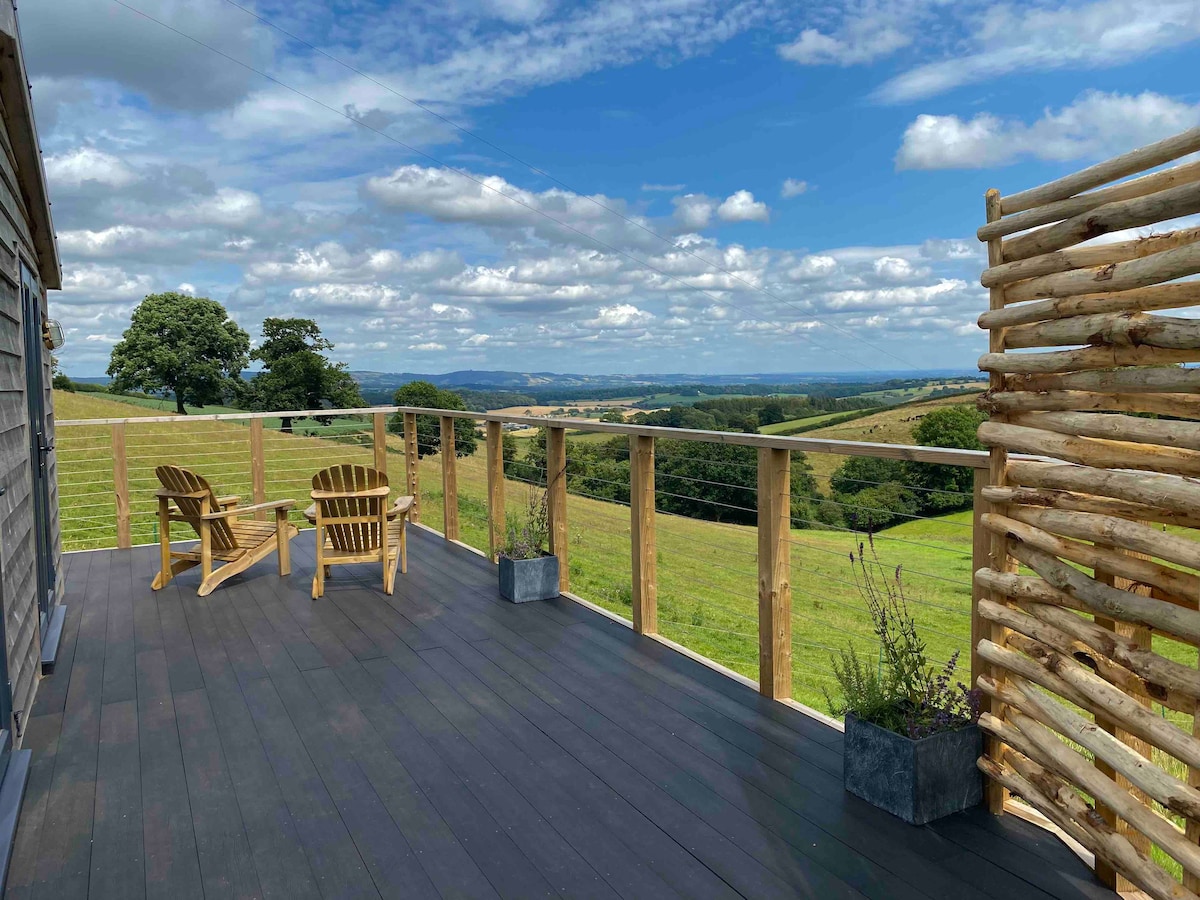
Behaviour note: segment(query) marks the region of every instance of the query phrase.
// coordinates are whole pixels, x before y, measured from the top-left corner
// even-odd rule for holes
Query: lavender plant
[[[823,688],[831,713],[841,716],[849,712],[861,719],[915,739],[975,723],[979,714],[979,693],[955,679],[960,655],[956,651],[940,670],[929,664],[926,645],[908,608],[901,567],[897,566],[889,579],[879,574],[885,570],[870,537],[870,560],[862,543],[849,555],[855,582],[872,617],[873,629],[880,644],[879,664],[864,658],[852,647],[833,655],[831,664],[842,695],[836,700]]]
[[[499,551],[501,556],[515,560],[533,559],[548,555],[549,529],[548,503],[545,491],[540,491],[531,483],[524,513],[518,516],[508,516],[506,522],[505,540]]]

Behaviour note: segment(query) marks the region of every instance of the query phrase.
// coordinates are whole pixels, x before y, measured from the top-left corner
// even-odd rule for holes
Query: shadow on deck
[[[973,812],[914,829],[842,792],[841,734],[570,601],[515,606],[499,601],[490,563],[419,529],[411,530],[410,575],[400,577],[394,598],[382,595],[378,568],[339,567],[320,602],[308,598],[313,561],[311,532],[293,541],[293,576],[280,580],[270,559],[201,600],[192,571],[158,594],[149,590],[157,549],[79,552],[66,557],[68,619],[56,673],[41,685],[24,740],[35,756],[7,886],[11,898],[266,897],[666,897],[1113,898],[1058,840],[1019,820]]]

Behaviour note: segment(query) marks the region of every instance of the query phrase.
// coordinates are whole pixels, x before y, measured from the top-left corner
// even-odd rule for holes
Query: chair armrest
[[[232,506],[236,506],[240,501],[240,495],[230,495],[217,498],[218,505],[223,509]]]
[[[388,519],[394,519],[396,516],[409,511],[413,505],[415,498],[412,496],[400,496],[388,511],[387,516]]]
[[[305,519],[314,524],[317,522],[317,507],[316,503],[313,503],[304,510],[303,513]]]
[[[313,490],[310,495],[313,500],[334,499],[344,498],[348,499],[380,497],[385,497],[392,491],[387,485],[375,488],[352,491],[335,491]]]
[[[273,501],[237,508],[231,508],[209,513],[201,517],[204,520],[216,520],[261,511],[283,509],[291,509],[297,501],[290,499]]]

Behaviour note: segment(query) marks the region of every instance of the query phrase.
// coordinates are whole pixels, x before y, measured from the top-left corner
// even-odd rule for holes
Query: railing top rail
[[[127,424],[185,424],[194,422],[247,420],[269,418],[359,415],[397,412],[555,428],[620,435],[648,436],[668,440],[691,441],[776,449],[892,459],[987,469],[989,457],[986,451],[967,450],[898,444],[713,431],[620,423],[608,423],[578,418],[562,417],[556,418],[396,406],[378,406],[354,409],[254,412],[180,416],[149,416],[121,418],[61,420],[56,423],[57,427]]]

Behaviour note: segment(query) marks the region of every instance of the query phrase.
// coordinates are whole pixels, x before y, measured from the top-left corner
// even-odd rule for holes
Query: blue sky
[[[1011,192],[1200,123],[1200,91],[1191,91],[1200,44],[1200,0],[991,3],[980,0],[879,0],[791,3],[774,0],[618,0],[589,4],[534,0],[444,0],[402,3],[226,0],[45,0],[21,8],[21,22],[64,265],[65,289],[50,302],[69,332],[62,365],[74,376],[101,373],[134,305],[149,291],[179,289],[219,299],[253,337],[266,315],[315,317],[336,345],[333,355],[356,369],[439,372],[465,368],[568,371],[721,373],[972,368],[986,341],[973,322],[987,301],[977,279],[985,257],[974,237],[988,186]],[[392,92],[415,99],[489,143],[456,130]],[[188,35],[278,80],[271,81],[189,40]],[[290,39],[262,18],[324,51]]]

